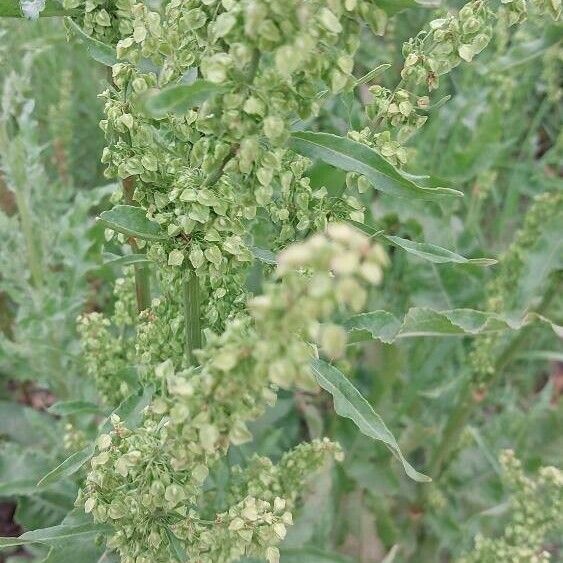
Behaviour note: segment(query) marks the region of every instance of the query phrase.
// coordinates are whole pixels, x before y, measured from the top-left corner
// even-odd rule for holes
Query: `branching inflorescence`
[[[380,283],[387,257],[376,243],[338,220],[363,220],[363,208],[355,194],[365,189],[365,179],[352,172],[342,197],[329,197],[326,188],[314,189],[304,174],[311,161],[286,148],[292,126],[316,116],[325,97],[355,88],[354,59],[363,25],[379,10],[372,2],[352,0],[209,1],[173,0],[157,11],[145,4],[122,0],[113,3],[64,0],[65,8],[86,8],[77,23],[95,39],[114,46],[118,62],[111,67],[110,86],[103,94],[106,115],[101,124],[108,143],[102,157],[108,176],[121,178],[127,184],[126,203],[136,202],[165,235],[142,243],[155,269],[162,294],[136,318],[127,297],[119,296],[112,322],[95,313],[81,319],[88,368],[108,405],[116,405],[130,389],[117,375],[134,363],[141,384],[155,389],[140,428],[127,428],[117,415],[112,416],[113,429],[99,437],[86,482],[77,502],[99,522],[112,524],[109,546],[119,552],[124,563],[164,562],[176,558],[207,562],[233,561],[246,554],[276,561],[295,503],[308,475],[323,466],[328,457],[342,457],[338,446],[327,439],[301,445],[286,454],[276,466],[268,458],[254,457],[245,467],[235,468],[222,505],[208,485],[219,460],[230,448],[253,438],[247,426],[275,402],[279,388],[315,391],[318,387],[308,365],[319,349],[332,360],[344,355],[347,332],[337,323],[341,314],[364,309],[368,287]],[[395,90],[373,85],[367,111],[371,126],[349,136],[377,150],[396,165],[406,163],[405,140],[426,121],[429,91],[437,88],[439,77],[478,54],[490,41],[494,10],[486,0],[473,0],[457,14],[438,19],[404,46],[405,64]],[[245,282],[253,257],[250,242],[257,233],[271,249],[280,250],[275,273],[258,296],[250,296]],[[200,88],[200,98],[160,112],[154,105],[155,93],[191,84]],[[524,1],[501,2],[511,24],[525,15]],[[197,336],[185,349],[183,335],[190,323],[203,326],[204,340]],[[203,308],[199,312],[191,298],[201,293]]]

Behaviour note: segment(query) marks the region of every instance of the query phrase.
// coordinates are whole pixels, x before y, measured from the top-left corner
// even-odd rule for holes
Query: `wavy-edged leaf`
[[[345,375],[340,372],[337,368],[319,359],[312,360],[311,367],[319,385],[333,396],[335,413],[352,420],[364,435],[383,442],[401,462],[408,476],[419,482],[429,482],[431,479],[415,470],[404,457],[396,440],[381,418]]]
[[[114,48],[86,34],[80,26],[71,19],[67,17],[67,22],[69,26],[74,32],[84,43],[91,58],[106,66],[112,66],[118,63],[116,52]]]
[[[140,207],[125,205],[118,205],[113,208],[101,213],[99,219],[105,226],[125,235],[147,240],[163,240],[167,238],[166,234],[158,224],[152,221],[147,218],[144,210]]]
[[[391,195],[404,198],[432,200],[439,198],[455,196],[463,196],[462,192],[450,188],[438,187],[424,187],[414,182],[411,178],[401,173],[390,163],[374,150],[367,146],[347,138],[327,133],[303,132],[292,133],[289,144],[294,151],[312,159],[318,159],[344,170],[358,173],[363,175],[371,182],[375,189]]]
[[[7,537],[0,538],[0,547],[10,547],[35,543],[52,544],[69,540],[73,538],[96,535],[102,533],[109,533],[112,529],[110,525],[89,523],[75,526],[61,525],[26,532],[17,538]]]
[[[94,445],[90,445],[74,453],[66,459],[60,464],[47,474],[37,483],[37,487],[47,487],[57,482],[62,479],[72,476],[78,471],[90,460],[94,453]]]
[[[79,400],[75,400],[73,401],[59,401],[50,406],[47,410],[52,414],[60,416],[68,416],[76,414],[98,414],[102,412],[99,406],[91,402]]]
[[[180,84],[167,87],[161,90],[148,91],[143,98],[143,109],[148,115],[157,119],[164,117],[169,113],[182,114],[195,107],[199,106],[208,99],[223,91],[223,87],[217,84],[201,79],[188,84]]]
[[[359,335],[351,340],[357,342],[362,341],[367,333],[373,338],[389,344],[400,338],[406,338],[432,336],[473,336],[483,333],[510,330],[518,330],[524,326],[539,321],[549,324],[556,334],[563,335],[563,328],[557,325],[545,317],[534,313],[529,313],[519,320],[514,320],[495,313],[465,308],[439,311],[424,307],[414,307],[408,311],[402,322],[388,311],[380,310],[354,315],[345,322],[345,327],[350,331],[360,331]]]
[[[381,235],[388,241],[400,247],[406,251],[419,257],[434,263],[449,263],[472,264],[482,266],[489,266],[497,263],[497,259],[487,258],[473,258],[469,259],[454,252],[434,244],[417,242],[396,236],[386,235]]]

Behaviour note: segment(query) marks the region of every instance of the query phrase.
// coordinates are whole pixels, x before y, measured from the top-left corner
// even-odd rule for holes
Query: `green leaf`
[[[79,25],[75,23],[72,19],[67,18],[67,23],[74,32],[85,44],[90,57],[102,64],[106,66],[112,66],[118,63],[118,61],[115,50],[112,46],[106,44],[86,34]]]
[[[291,135],[290,142],[290,148],[296,152],[312,159],[319,159],[327,163],[347,171],[356,172],[363,175],[371,182],[375,189],[394,196],[411,199],[415,198],[428,200],[454,196],[463,196],[462,192],[448,188],[440,187],[424,187],[415,183],[412,179],[401,173],[390,163],[374,150],[365,145],[344,137],[326,133],[304,132],[296,132]]]
[[[107,252],[103,254],[104,266],[115,266],[124,267],[130,265],[145,263],[150,263],[150,261],[145,254],[134,254],[118,255],[111,253]]]
[[[333,396],[336,413],[353,421],[363,434],[371,438],[384,442],[391,451],[401,462],[408,476],[419,482],[430,482],[430,478],[416,471],[404,457],[395,438],[379,415],[375,412],[367,401],[348,379],[348,378],[335,367],[319,359],[314,359],[312,363],[312,369],[320,386]]]
[[[166,533],[170,546],[170,550],[177,560],[183,563],[187,561],[187,557],[185,548],[183,545],[181,540],[175,536],[175,534],[168,528],[165,529]]]
[[[154,90],[147,93],[143,98],[142,104],[145,112],[150,116],[158,119],[164,117],[169,113],[184,114],[192,108],[199,106],[208,99],[224,90],[222,86],[200,79],[188,84],[181,84],[167,87],[161,90]]]
[[[386,240],[419,257],[434,263],[452,263],[471,264],[483,266],[489,266],[497,263],[497,260],[488,258],[475,258],[469,259],[449,250],[430,243],[422,243],[416,242],[396,236],[386,235],[382,235]]]
[[[167,236],[158,224],[152,221],[147,218],[144,210],[140,207],[125,205],[118,205],[111,209],[100,214],[100,220],[105,226],[123,234],[146,240],[165,240]]]
[[[299,548],[282,548],[281,555],[281,560],[285,563],[350,563],[351,559],[340,555],[322,550],[312,546],[307,546]]]
[[[55,415],[62,416],[68,416],[76,414],[98,414],[102,411],[99,406],[93,403],[86,401],[76,400],[74,401],[59,401],[48,408],[48,412]]]
[[[402,322],[389,312],[380,310],[354,315],[345,322],[345,327],[350,331],[359,331],[370,334],[374,338],[389,344],[400,338],[424,337],[429,336],[473,336],[483,333],[510,330],[518,330],[527,325],[538,321],[548,323],[557,335],[562,334],[563,329],[545,317],[534,313],[529,313],[517,321],[495,313],[465,308],[439,311],[424,307],[416,307],[409,309]],[[353,342],[365,340],[361,334]]]
[[[403,10],[416,7],[423,7],[428,3],[421,0],[378,0],[377,5],[381,7],[387,14],[391,16]],[[434,2],[432,7],[436,7]]]
[[[141,388],[130,395],[125,399],[122,402],[112,413],[118,415],[128,429],[135,429],[142,421],[144,408],[151,402],[154,391],[154,389],[151,385],[145,388]],[[111,414],[104,422],[99,429],[100,433],[108,432],[112,427],[110,420]]]
[[[276,254],[269,250],[257,247],[252,247],[251,250],[252,253],[255,258],[264,263],[271,265],[276,265],[277,261]]]
[[[436,102],[426,107],[420,107],[416,109],[421,113],[426,114],[427,114],[438,109],[444,105],[451,99],[451,95],[446,95]]]
[[[60,480],[69,477],[73,475],[90,460],[94,453],[94,445],[90,445],[74,453],[46,475],[37,483],[37,487],[47,487]]]
[[[388,63],[383,64],[379,65],[375,68],[360,78],[356,82],[356,86],[368,83],[391,67],[392,65]]]
[[[35,543],[52,544],[69,540],[73,538],[96,535],[102,533],[108,533],[113,530],[109,525],[89,523],[75,526],[60,525],[27,532],[16,538],[8,537],[4,537],[0,538],[0,547],[10,547]]]

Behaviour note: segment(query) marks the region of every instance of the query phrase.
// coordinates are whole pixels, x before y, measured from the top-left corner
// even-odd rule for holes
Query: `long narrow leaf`
[[[304,132],[297,132],[292,134],[290,141],[290,147],[298,153],[313,159],[317,159],[347,171],[356,172],[365,176],[377,190],[399,197],[431,200],[454,196],[463,196],[461,192],[449,188],[439,187],[424,187],[415,183],[412,179],[404,175],[374,150],[367,146],[347,138],[326,133]]]
[[[90,460],[94,452],[94,445],[90,445],[74,453],[65,460],[41,479],[37,484],[38,487],[46,487],[58,481],[71,476],[74,474]]]
[[[103,524],[89,523],[75,526],[61,525],[31,531],[27,532],[16,538],[6,537],[0,538],[0,547],[9,547],[35,543],[52,544],[65,541],[81,536],[96,535],[100,533],[107,533],[111,531],[111,527]]]
[[[336,413],[353,421],[363,434],[373,439],[384,442],[392,452],[401,462],[408,476],[419,482],[429,482],[431,479],[415,470],[404,457],[396,440],[381,418],[361,394],[346,377],[336,367],[316,358],[312,363],[312,369],[320,386],[333,396]]]

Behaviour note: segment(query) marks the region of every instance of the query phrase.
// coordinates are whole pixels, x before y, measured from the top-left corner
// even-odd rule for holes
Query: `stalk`
[[[193,268],[189,265],[183,284],[183,295],[185,322],[185,352],[189,364],[195,364],[194,350],[201,348],[202,344],[201,322],[200,315],[200,292],[199,281]]]
[[[28,204],[27,197],[21,191],[18,186],[15,191],[15,197],[19,216],[26,247],[28,264],[34,287],[40,289],[43,285],[43,278],[42,263],[39,245],[36,242],[33,230],[33,222]]]
[[[446,424],[441,440],[436,449],[430,465],[429,473],[435,480],[439,477],[445,466],[445,461],[455,447],[460,435],[474,411],[475,407],[481,402],[481,395],[469,380],[460,393],[457,403]],[[526,335],[524,328],[510,343],[495,363],[494,374],[487,383],[487,388],[491,387],[501,376],[505,367],[509,364],[514,355],[520,350]],[[560,284],[556,282],[549,288],[536,311],[540,313],[546,309],[553,298],[557,293]]]
[[[135,282],[137,306],[139,313],[149,308],[151,302],[150,281],[150,271],[148,265],[142,263],[134,265]],[[133,204],[133,197],[135,178],[131,176],[122,180],[123,192],[125,201],[129,204]],[[141,252],[134,238],[130,238],[129,242],[134,252]]]
[[[3,150],[7,151],[6,161],[9,162],[12,184],[22,232],[24,237],[27,256],[27,261],[33,286],[40,290],[43,286],[43,267],[41,255],[41,246],[35,236],[33,225],[33,218],[29,202],[28,178],[26,172],[26,153],[24,143],[19,137],[9,141],[7,135],[2,131],[2,140]]]

